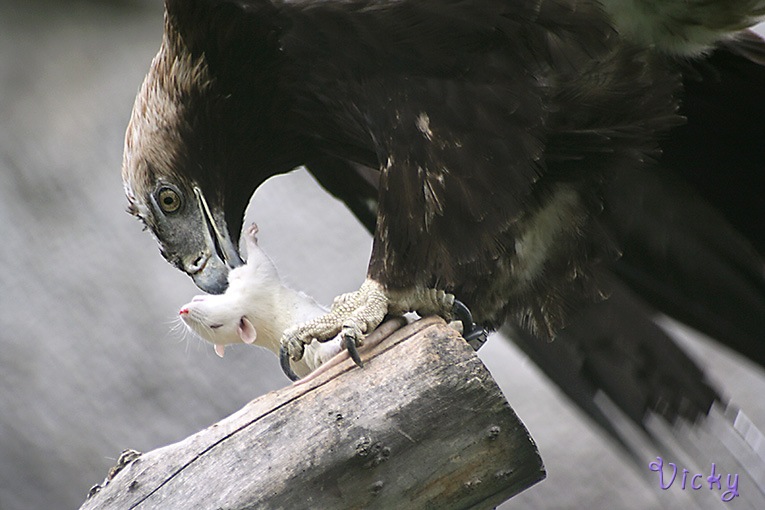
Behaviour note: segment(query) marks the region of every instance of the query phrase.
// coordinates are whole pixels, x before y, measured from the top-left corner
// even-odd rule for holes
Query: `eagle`
[[[129,209],[153,234],[165,259],[210,294],[225,291],[228,271],[242,263],[238,247],[244,212],[253,192],[270,177],[304,166],[328,192],[342,200],[374,237],[367,275],[360,289],[338,298],[326,318],[290,328],[282,341],[288,355],[299,360],[305,343],[342,334],[350,351],[389,313],[412,311],[453,316],[456,302],[466,305],[478,326],[492,331],[503,326],[564,391],[603,423],[590,401],[601,388],[636,422],[650,409],[672,419],[706,413],[717,396],[695,364],[650,320],[657,310],[681,319],[765,365],[764,201],[762,196],[765,154],[765,53],[763,42],[748,29],[765,15],[765,1],[606,0],[166,0],[162,44],[136,97],[125,140],[122,174]]]

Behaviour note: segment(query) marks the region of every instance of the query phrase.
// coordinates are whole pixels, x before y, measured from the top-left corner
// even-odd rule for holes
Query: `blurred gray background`
[[[135,93],[161,40],[162,16],[161,1],[0,1],[0,510],[77,509],[92,485],[101,481],[124,447],[145,451],[179,440],[235,411],[251,399],[288,383],[271,353],[241,345],[229,350],[224,360],[215,356],[211,346],[181,332],[176,317],[178,308],[200,291],[162,259],[153,240],[128,213],[119,176],[123,135]],[[559,395],[524,356],[498,335],[493,337],[480,354],[539,445],[549,477],[501,508],[683,508],[679,491],[661,491],[656,481],[646,480],[647,466],[635,466]],[[344,207],[326,195],[304,170],[267,182],[252,199],[247,220],[260,223],[262,243],[289,282],[327,304],[337,294],[358,288],[365,273],[371,239]],[[765,374],[741,359],[680,328],[680,339],[708,366],[715,380],[761,429],[765,429]]]

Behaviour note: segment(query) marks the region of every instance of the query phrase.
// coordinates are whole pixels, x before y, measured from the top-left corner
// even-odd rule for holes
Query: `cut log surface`
[[[427,508],[440,509],[492,508],[545,477],[537,447],[474,352],[455,331],[438,318],[425,318],[395,331],[371,349],[362,349],[363,369],[346,360],[305,382],[289,386],[256,399],[235,414],[178,443],[145,453],[126,465],[84,503],[81,509],[358,509]]]

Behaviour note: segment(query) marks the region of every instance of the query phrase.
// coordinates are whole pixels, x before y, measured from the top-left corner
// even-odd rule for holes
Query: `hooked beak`
[[[204,235],[207,257],[198,261],[193,271],[187,271],[195,283],[201,290],[213,294],[224,293],[228,285],[228,271],[244,264],[237,247],[231,239],[224,218],[217,222],[202,192],[198,187],[194,187],[194,192],[197,198],[197,204],[206,227]]]

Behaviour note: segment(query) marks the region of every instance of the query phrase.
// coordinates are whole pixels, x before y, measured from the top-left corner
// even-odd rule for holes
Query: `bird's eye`
[[[165,213],[173,213],[179,210],[181,206],[181,198],[178,192],[169,187],[162,187],[158,193],[158,204]]]

